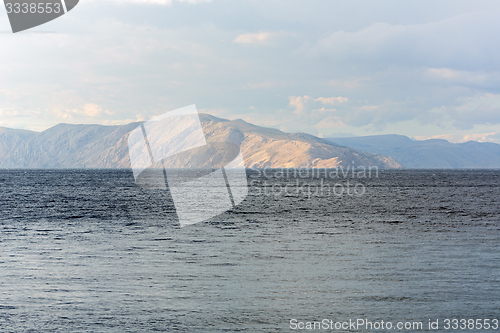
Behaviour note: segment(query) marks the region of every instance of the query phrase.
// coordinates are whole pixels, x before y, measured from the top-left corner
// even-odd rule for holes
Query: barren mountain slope
[[[324,167],[329,168],[339,166],[376,166],[380,168],[398,168],[402,167],[398,162],[389,157],[353,150],[305,133],[288,134],[275,129],[260,127],[241,120],[231,121],[206,114],[199,114],[207,142],[211,145],[210,151],[205,151],[205,155],[194,152],[174,156],[170,161],[172,166],[204,167],[209,165],[207,161],[213,156],[223,159],[228,155],[223,146],[215,143],[228,142],[240,145],[246,167]],[[0,136],[0,146],[5,148],[1,151],[4,157],[0,162],[1,168],[130,168],[128,150],[128,135],[141,123],[134,123],[123,126],[80,125],[60,124],[40,133],[12,130],[14,134]]]

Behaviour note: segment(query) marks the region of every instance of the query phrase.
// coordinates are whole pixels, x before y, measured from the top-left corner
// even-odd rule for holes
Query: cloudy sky
[[[289,132],[302,131],[326,137],[396,133],[418,138],[441,137],[456,142],[471,140],[500,142],[500,1],[453,1],[399,0],[391,1],[247,0],[82,0],[76,8],[61,18],[23,33],[12,34],[5,10],[0,7],[0,126],[36,130],[43,130],[61,122],[74,123],[122,124],[146,119],[183,106],[196,104],[199,110],[229,119],[240,118],[259,125],[275,127]]]

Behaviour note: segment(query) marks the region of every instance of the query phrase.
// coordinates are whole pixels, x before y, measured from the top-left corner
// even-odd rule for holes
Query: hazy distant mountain
[[[99,168],[127,166],[119,163],[129,154],[125,151],[122,155],[117,151],[115,156],[108,155],[107,151],[115,147],[119,141],[138,125],[138,123],[121,126],[79,125],[59,124],[40,133],[34,133],[11,147],[9,151],[0,152],[4,156],[0,162],[0,167],[5,168],[80,168],[85,166]],[[0,134],[0,148],[4,146],[3,142],[4,138]]]
[[[361,151],[389,156],[401,163],[406,168],[500,168],[500,145],[493,143],[482,143],[471,141],[464,143],[451,143],[442,139],[433,139],[422,141],[417,141],[401,135],[379,135],[377,136],[354,137],[348,138],[329,138],[330,141],[340,145],[347,146]]]
[[[0,127],[0,161],[5,161],[9,156],[10,152],[18,146],[28,141],[38,134],[35,132],[23,130],[18,130]]]
[[[128,134],[141,123],[132,123],[123,126],[79,125],[60,124],[39,133],[19,130],[5,129],[0,130],[0,168],[130,168],[128,152]],[[247,167],[293,167],[308,166],[312,167],[359,166],[376,166],[380,168],[400,168],[401,164],[389,157],[357,151],[346,147],[341,147],[327,140],[303,133],[288,134],[278,130],[256,126],[241,120],[230,121],[201,113],[200,118],[208,142],[232,142],[240,145]],[[180,166],[185,161],[177,161]]]

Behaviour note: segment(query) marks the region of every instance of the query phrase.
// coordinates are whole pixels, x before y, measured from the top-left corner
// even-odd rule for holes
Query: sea
[[[0,332],[297,332],[500,332],[500,170],[363,170],[332,171],[257,169],[247,170],[249,189],[244,201],[231,210],[196,224],[180,227],[169,190],[149,190],[138,187],[130,170],[0,170]]]

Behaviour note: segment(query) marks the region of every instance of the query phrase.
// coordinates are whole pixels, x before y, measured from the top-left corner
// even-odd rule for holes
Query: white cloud
[[[317,101],[318,101],[324,104],[340,104],[348,102],[350,100],[346,97],[330,97],[328,98],[324,97],[320,97],[314,100]]]
[[[245,45],[274,45],[284,41],[291,38],[295,37],[297,35],[286,31],[270,32],[262,31],[255,33],[246,33],[238,35],[233,41],[235,43]]]
[[[53,107],[49,112],[51,113],[59,119],[63,119],[66,120],[70,119],[77,120],[89,120],[102,117],[105,115],[112,115],[113,112],[103,109],[103,107],[97,104],[93,103],[84,103],[81,107],[75,108]]]
[[[135,4],[156,5],[165,5],[170,6],[173,2],[177,2],[193,4],[212,2],[212,0],[98,0],[99,2],[107,1],[116,3],[121,4]],[[93,1],[97,1],[97,0],[93,0]]]
[[[333,112],[337,109],[327,109],[323,107],[319,108],[315,108],[318,104],[316,103],[321,103],[322,105],[333,104],[340,104],[348,102],[350,100],[346,97],[321,97],[314,99],[311,96],[306,95],[302,96],[289,96],[289,105],[294,109],[294,113],[298,115],[302,115],[306,114],[317,113],[321,114],[327,112]]]
[[[468,85],[477,85],[481,86],[486,85],[498,85],[500,82],[500,77],[499,73],[495,72],[473,71],[469,71],[457,70],[449,68],[427,68],[423,73],[423,77],[425,81],[443,84]]]
[[[251,0],[231,1],[214,1],[209,5],[187,6],[209,0],[82,0],[80,6],[89,6],[46,24],[40,31],[56,31],[52,34],[0,34],[3,49],[0,53],[0,95],[2,124],[53,125],[61,121],[107,123],[123,123],[141,113],[141,120],[195,102],[201,110],[226,110],[223,117],[232,119],[240,117],[261,125],[275,126],[284,130],[330,133],[355,133],[372,130],[374,134],[387,130],[414,135],[462,132],[464,128],[473,134],[500,131],[500,101],[494,100],[500,93],[500,45],[494,42],[500,31],[499,11],[500,2],[476,3],[457,0],[446,6],[428,0],[410,5],[393,6],[390,2],[343,2],[315,1],[314,5],[298,0],[268,2]],[[0,22],[8,31],[8,20],[4,12]],[[408,126],[404,129],[398,127],[403,121]]]
[[[295,109],[294,113],[299,115],[304,113],[306,109],[306,103],[312,98],[309,96],[305,95],[303,96],[290,96],[289,99],[289,105],[293,107]]]
[[[101,115],[103,111],[101,107],[101,106],[98,105],[93,103],[88,103],[83,106],[83,114],[89,117],[97,117]]]
[[[328,109],[324,107],[318,109],[314,109],[313,108],[312,113],[316,113],[323,114],[329,112],[335,112],[338,110],[334,108]]]
[[[265,44],[269,43],[273,36],[273,34],[269,32],[261,32],[257,33],[253,33],[241,34],[237,36],[234,40],[235,43],[244,44]]]
[[[337,89],[350,89],[348,90],[358,89],[364,86],[366,86],[371,79],[371,77],[362,77],[364,78],[359,78],[346,80],[334,79],[330,80],[329,84],[333,87]]]
[[[347,127],[347,125],[342,121],[341,117],[330,116],[323,119],[313,126],[318,129],[334,129],[338,128]]]

